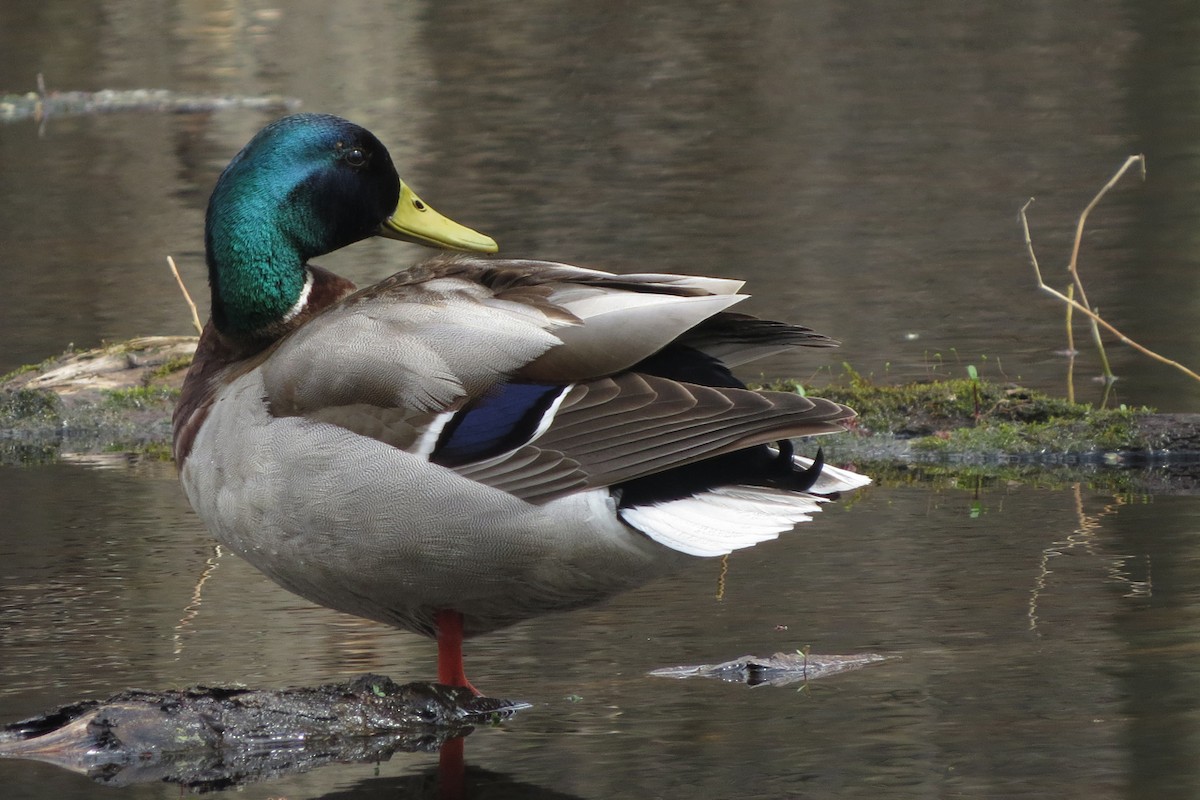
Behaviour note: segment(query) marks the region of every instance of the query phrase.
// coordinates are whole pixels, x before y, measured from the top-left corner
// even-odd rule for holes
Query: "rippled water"
[[[881,380],[978,369],[1062,391],[1062,313],[1035,292],[1015,213],[1028,196],[1043,260],[1060,278],[1076,214],[1128,153],[1147,153],[1151,178],[1122,184],[1094,216],[1083,252],[1090,297],[1120,328],[1184,362],[1200,350],[1196,92],[1200,15],[1184,3],[1059,2],[1021,10],[1003,4],[669,3],[561,7],[550,3],[148,3],[108,1],[0,4],[0,90],[29,90],[41,71],[52,89],[163,88],[213,94],[282,94],[365,123],[389,144],[404,176],[441,211],[497,237],[504,252],[620,269],[671,270],[749,278],[753,313],[803,322],[844,341],[841,351],[766,363],[765,371],[820,381],[843,360]],[[469,669],[482,689],[535,704],[512,721],[470,735],[466,755],[477,791],[552,797],[1171,797],[1200,791],[1196,658],[1200,508],[1194,496],[1101,494],[1071,485],[991,482],[874,487],[791,536],[720,563],[707,561],[594,609],[534,621],[469,644]],[[0,471],[0,722],[119,690],[236,682],[263,687],[314,685],[372,669],[405,681],[433,676],[433,643],[306,605],[215,548],[183,500],[170,465],[86,460]],[[178,115],[144,113],[0,124],[0,372],[75,345],[150,333],[188,333],[189,319],[163,262],[172,253],[202,296],[202,208],[217,172],[269,115],[246,111]],[[649,679],[648,669],[809,647],[816,653],[884,652],[900,658],[797,689]],[[380,765],[340,765],[245,788],[247,797],[390,797],[411,792],[437,757],[403,753]],[[1200,389],[1167,369],[1113,348],[1119,401],[1194,411]],[[2,796],[61,800],[117,793],[50,766],[0,761]],[[321,262],[365,282],[421,255],[393,242],[366,242]],[[119,791],[127,796],[174,797],[178,789],[151,784]],[[1080,373],[1096,372],[1095,355],[1084,351]]]
[[[472,677],[487,690],[529,700],[535,706],[499,728],[479,730],[467,739],[468,761],[492,788],[521,782],[533,796],[678,796],[686,786],[698,796],[1156,796],[1197,786],[1189,732],[1198,695],[1193,653],[1199,508],[1190,497],[1129,498],[985,483],[975,491],[933,487],[872,489],[794,536],[732,557],[723,578],[720,562],[710,561],[594,609],[546,618],[468,644]],[[263,579],[233,556],[217,557],[206,535],[179,498],[169,466],[100,469],[67,465],[6,472],[0,501],[19,512],[1,548],[0,714],[9,721],[82,697],[102,697],[128,686],[162,688],[231,681],[260,686],[313,685],[373,669],[404,679],[432,676],[435,653],[431,642],[305,605]],[[805,686],[777,688],[647,678],[650,668],[807,647],[821,653],[881,652],[900,658]],[[372,796],[433,768],[432,754],[399,754],[386,764],[331,767],[244,790],[251,797]],[[18,797],[91,796],[87,779],[25,762],[0,762],[0,782]],[[51,484],[65,497],[94,500],[33,509],[23,500]],[[126,791],[135,796],[165,796],[152,784]]]

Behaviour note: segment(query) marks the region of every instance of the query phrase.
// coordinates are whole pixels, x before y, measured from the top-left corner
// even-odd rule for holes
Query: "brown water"
[[[984,485],[974,492],[932,488],[869,490],[854,504],[832,508],[802,533],[733,557],[722,583],[720,563],[712,560],[595,609],[539,620],[468,644],[468,662],[479,685],[535,704],[501,728],[477,731],[467,741],[469,763],[489,771],[489,784],[525,783],[543,792],[585,797],[863,796],[1160,797],[1189,793],[1200,785],[1193,734],[1200,691],[1194,652],[1200,508],[1193,498],[1118,499],[1075,491]],[[433,674],[433,643],[306,605],[263,579],[234,556],[216,557],[207,536],[179,497],[169,466],[103,469],[64,465],[6,472],[0,501],[15,512],[0,552],[1,717],[11,720],[81,697],[105,696],[127,686],[164,688],[237,681],[256,686],[312,685],[370,670],[416,679]],[[799,688],[773,688],[649,678],[651,668],[805,647],[821,652],[877,651],[902,658]],[[370,796],[432,766],[434,755],[400,754],[385,764],[333,767],[245,789],[249,797]],[[85,797],[100,791],[84,778],[29,763],[0,761],[0,782],[13,798]],[[164,797],[178,790],[151,785],[125,791],[135,797]],[[49,507],[30,504],[48,485],[66,500]]]
[[[1062,311],[1035,291],[1015,214],[1028,196],[1044,264],[1060,281],[1076,213],[1130,152],[1148,154],[1150,181],[1123,183],[1092,218],[1082,260],[1091,300],[1128,334],[1195,367],[1198,347],[1200,142],[1200,15],[1187,3],[1058,2],[1038,5],[935,3],[444,3],[18,2],[0,3],[0,91],[26,91],[42,71],[51,89],[160,88],[215,94],[284,94],[368,125],[389,145],[404,177],[439,209],[498,238],[505,253],[632,269],[748,277],[754,313],[806,323],[845,342],[840,352],[766,364],[769,373],[809,378],[844,361],[879,379],[979,371],[1062,391]],[[1119,497],[999,483],[965,488],[874,488],[794,535],[733,558],[720,601],[715,561],[587,611],[535,621],[470,644],[471,674],[485,690],[535,703],[504,727],[472,734],[466,752],[495,793],[590,797],[1168,797],[1200,794],[1200,682],[1196,665],[1200,505],[1189,496]],[[213,546],[180,494],[170,465],[109,466],[87,462],[0,471],[0,722],[125,688],[239,682],[256,686],[311,685],[374,669],[404,681],[433,675],[432,644],[304,605]],[[0,125],[0,372],[77,344],[190,329],[164,258],[173,253],[201,296],[203,204],[220,168],[270,116],[246,111],[180,115],[126,114]],[[819,653],[885,652],[902,658],[797,690],[648,679],[647,669],[811,646]],[[434,758],[413,753],[379,765],[332,767],[245,789],[248,797],[396,797]],[[1200,389],[1169,370],[1114,346],[1118,401],[1195,411]],[[51,767],[0,761],[0,797],[58,799],[118,794]],[[321,262],[363,282],[421,256],[417,248],[370,241]],[[120,795],[175,797],[172,787],[144,785]],[[1091,350],[1083,352],[1081,375],[1098,371]]]

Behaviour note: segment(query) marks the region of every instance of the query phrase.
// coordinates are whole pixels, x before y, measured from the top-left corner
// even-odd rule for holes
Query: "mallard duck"
[[[749,391],[729,368],[795,346],[827,347],[835,343],[805,327],[758,319],[729,309],[744,298],[741,281],[665,274],[616,274],[557,263],[466,255],[442,255],[360,291],[349,281],[308,262],[313,258],[377,234],[467,254],[495,252],[495,241],[436,213],[400,180],[385,146],[366,129],[334,116],[303,114],[277,120],[255,136],[220,175],[208,205],[204,240],[213,304],[174,416],[174,454],[187,499],[214,536],[285,588],[321,605],[438,638],[438,681],[469,688],[462,666],[461,640],[543,613],[588,604],[673,567],[688,556],[715,557],[776,537],[812,515],[828,496],[869,483],[862,475],[795,455],[789,438],[842,431],[855,412],[835,402],[791,393]]]

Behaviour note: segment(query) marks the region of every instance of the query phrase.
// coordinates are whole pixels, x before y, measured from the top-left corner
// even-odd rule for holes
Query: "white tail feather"
[[[719,556],[772,539],[794,527],[797,523],[810,520],[824,499],[813,495],[752,486],[720,487],[691,497],[660,503],[623,509],[619,514],[623,520],[660,544],[686,554],[703,557]],[[857,474],[839,470],[858,479]]]

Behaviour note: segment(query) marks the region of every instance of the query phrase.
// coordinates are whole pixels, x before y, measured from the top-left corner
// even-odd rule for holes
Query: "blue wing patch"
[[[532,435],[549,408],[566,387],[559,385],[514,383],[507,384],[466,406],[447,423],[430,458],[432,462],[448,467],[452,467],[488,458],[518,447]]]

